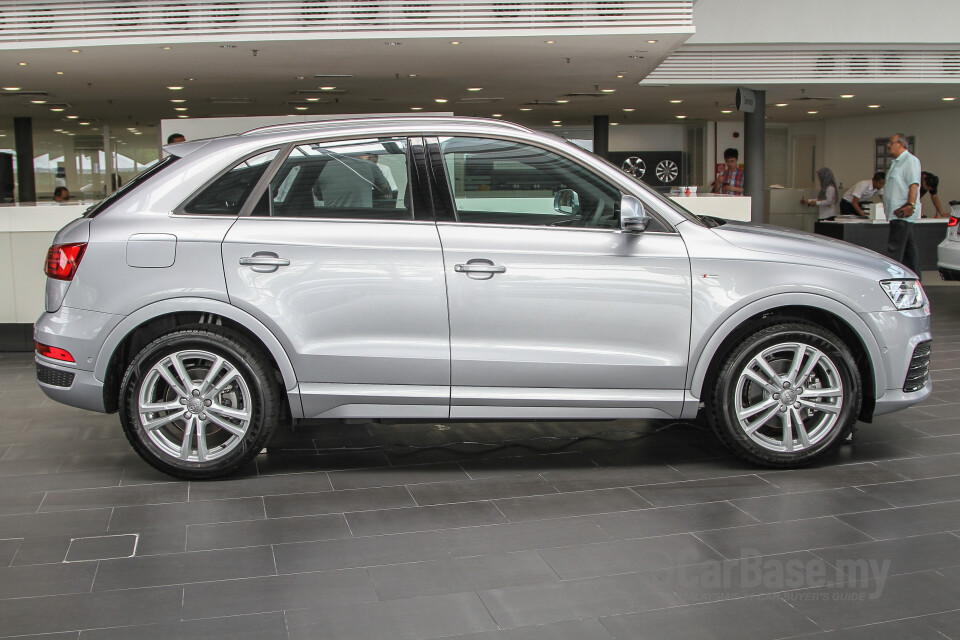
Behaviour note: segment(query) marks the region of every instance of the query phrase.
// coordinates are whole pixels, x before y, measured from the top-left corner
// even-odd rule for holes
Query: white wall
[[[941,203],[947,208],[949,200],[960,200],[960,107],[938,110],[883,114],[827,120],[825,124],[825,145],[824,164],[833,170],[838,180],[848,186],[857,180],[872,177],[874,162],[874,142],[876,138],[886,137],[899,132],[917,137],[915,151],[923,168],[939,176],[941,181],[939,192]],[[929,207],[929,195],[924,200],[924,206]]]
[[[622,124],[609,129],[609,151],[675,151],[684,149],[685,126],[681,125],[626,125]]]
[[[827,43],[834,45],[857,43],[955,43],[957,39],[957,26],[960,22],[960,3],[955,0],[926,0],[911,4],[896,0],[809,0],[799,3],[776,0],[697,0],[694,5],[695,34],[687,40],[687,44],[794,43]]]

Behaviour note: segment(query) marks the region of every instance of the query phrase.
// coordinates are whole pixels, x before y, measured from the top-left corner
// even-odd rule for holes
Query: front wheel
[[[279,393],[266,359],[236,335],[218,328],[181,330],[156,339],[141,351],[128,368],[123,380],[120,413],[125,435],[139,455],[151,465],[168,474],[183,479],[211,478],[229,474],[252,459],[264,445],[277,424],[279,412]]]
[[[740,457],[758,464],[777,467],[799,466],[811,462],[841,440],[855,425],[862,400],[861,379],[851,352],[837,336],[819,326],[802,322],[785,322],[760,329],[750,335],[726,357],[713,383],[708,400],[708,415],[711,425],[724,444]]]

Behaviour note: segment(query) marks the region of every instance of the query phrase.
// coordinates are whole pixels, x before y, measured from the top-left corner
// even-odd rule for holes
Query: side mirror
[[[641,201],[635,197],[630,195],[623,195],[621,199],[620,216],[621,227],[624,231],[634,233],[639,233],[644,231],[650,223],[651,218],[645,210]]]
[[[556,192],[554,199],[554,208],[556,212],[567,215],[580,215],[581,210],[580,208],[579,197],[577,193],[571,189],[562,189]]]

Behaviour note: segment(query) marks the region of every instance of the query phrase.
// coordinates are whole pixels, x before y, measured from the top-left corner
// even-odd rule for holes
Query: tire
[[[126,371],[121,388],[120,417],[125,435],[138,454],[148,463],[164,473],[183,479],[207,479],[227,475],[249,462],[265,445],[280,419],[280,392],[268,360],[239,335],[218,327],[184,329],[161,336],[145,347],[134,359]]]
[[[772,467],[797,467],[810,463],[840,442],[854,429],[862,400],[861,379],[851,351],[836,335],[817,325],[801,322],[785,322],[761,328],[749,335],[725,358],[711,387],[707,405],[709,423],[721,441],[736,455],[755,464]]]

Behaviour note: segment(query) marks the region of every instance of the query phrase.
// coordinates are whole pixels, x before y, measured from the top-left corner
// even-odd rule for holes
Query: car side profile
[[[276,126],[168,147],[170,155],[59,231],[47,256],[46,310],[35,325],[37,381],[47,396],[71,406],[118,414],[126,437],[148,464],[180,478],[210,478],[230,473],[259,453],[279,423],[311,418],[461,421],[564,419],[705,419],[732,452],[757,464],[784,468],[809,463],[844,439],[858,421],[913,405],[929,396],[930,310],[915,273],[878,254],[811,234],[695,216],[592,154],[562,139],[504,122],[452,117],[369,118]]]

